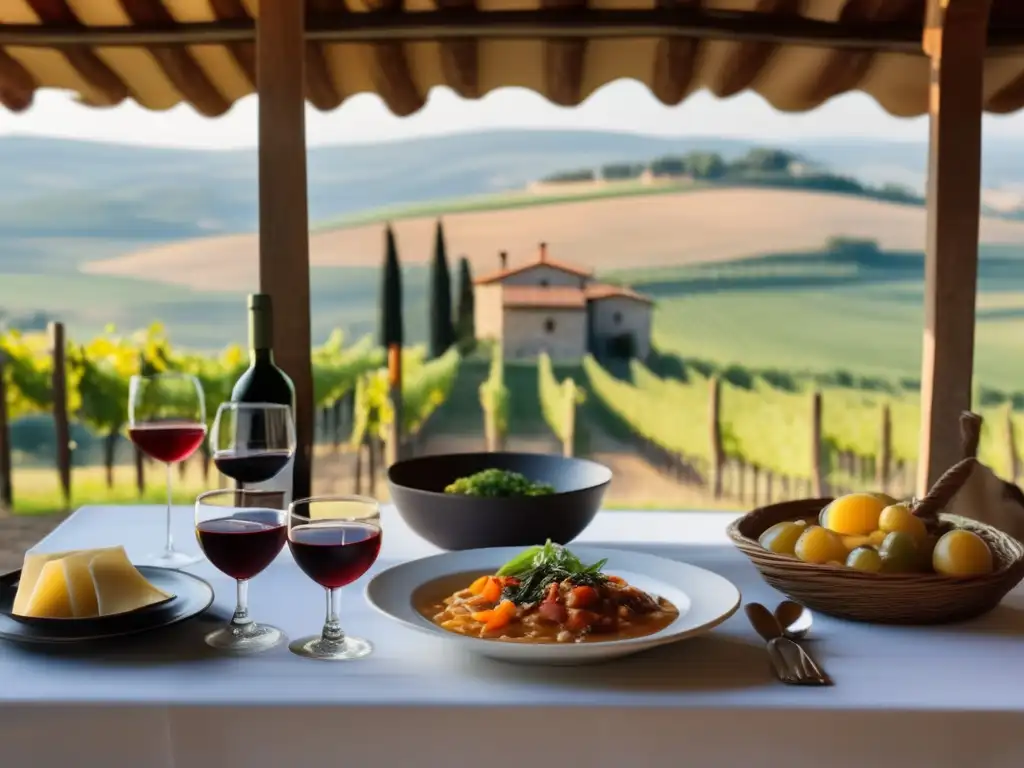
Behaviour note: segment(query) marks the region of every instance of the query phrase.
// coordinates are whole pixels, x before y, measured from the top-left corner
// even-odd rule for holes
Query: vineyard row
[[[0,506],[13,506],[9,425],[14,419],[38,413],[53,413],[57,435],[57,469],[66,502],[70,499],[72,459],[69,420],[73,418],[105,438],[110,446],[126,427],[129,380],[133,374],[175,371],[196,375],[204,390],[208,427],[220,405],[230,397],[231,387],[249,363],[242,349],[235,344],[214,357],[173,349],[159,325],[130,336],[103,335],[83,344],[65,339],[63,326],[55,323],[47,334],[21,334],[13,331],[0,336]],[[326,343],[313,350],[314,397],[317,409],[326,409],[351,396],[354,400],[352,442],[358,446],[366,443],[369,435],[384,437],[393,417],[383,351],[366,338],[346,347],[341,332],[335,332]],[[458,372],[460,357],[455,347],[434,360],[425,360],[425,348],[418,346],[403,349],[402,416],[403,434],[412,440],[449,393]],[[113,450],[106,451],[110,479]]]
[[[653,461],[670,466],[713,489],[714,495],[749,497],[749,489],[761,487],[766,476],[770,496],[773,478],[785,478],[785,485],[821,495],[866,481],[881,489],[911,492],[917,456],[919,406],[916,397],[888,397],[877,393],[837,388],[796,392],[773,388],[764,381],[756,381],[751,388],[738,387],[722,379],[691,374],[688,381],[660,378],[638,361],[631,361],[628,375],[618,379],[593,358],[583,360],[587,389],[609,415],[633,435],[638,447]],[[981,410],[985,421],[979,457],[1006,478],[1017,478],[1020,462],[1015,442],[1020,416],[1006,406]]]

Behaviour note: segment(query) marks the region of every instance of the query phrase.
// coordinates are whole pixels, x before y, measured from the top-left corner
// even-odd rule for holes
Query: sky
[[[851,94],[836,98],[814,112],[788,115],[775,110],[759,96],[750,92],[722,101],[705,92],[696,94],[677,107],[664,107],[640,83],[619,80],[600,89],[578,108],[561,108],[524,89],[501,89],[475,102],[462,99],[447,89],[434,89],[424,110],[407,118],[394,117],[376,95],[363,94],[352,98],[334,112],[323,114],[310,108],[307,113],[307,140],[310,146],[402,139],[481,129],[510,128],[605,129],[664,136],[714,136],[757,139],[848,138],[924,141],[927,137],[927,118],[901,119],[890,117],[868,95]],[[166,112],[149,112],[130,102],[111,109],[86,108],[76,103],[69,94],[49,91],[38,93],[33,107],[21,114],[0,113],[0,134],[25,134],[159,146],[202,148],[237,148],[257,145],[257,105],[255,95],[242,100],[223,117],[209,120],[185,105]],[[1024,138],[1024,112],[1008,117],[985,116],[985,138]]]

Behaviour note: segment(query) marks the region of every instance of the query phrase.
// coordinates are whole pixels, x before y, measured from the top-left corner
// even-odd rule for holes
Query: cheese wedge
[[[131,611],[168,599],[173,596],[152,585],[135,567],[129,560],[122,546],[112,550],[99,552],[93,556],[88,566],[96,596],[99,615],[103,616]]]
[[[12,613],[16,615],[26,615],[27,606],[44,567],[48,562],[60,559],[72,553],[68,552],[48,553],[38,553],[30,552],[25,555],[23,565],[19,579],[19,583],[12,609]]]
[[[38,618],[89,618],[134,610],[173,597],[155,587],[131,564],[123,547],[117,547],[50,553],[28,553],[25,558],[12,610],[15,615]]]
[[[89,566],[96,554],[93,550],[71,554],[56,562],[62,565],[70,598],[73,618],[91,618],[99,615],[98,602]]]
[[[74,617],[71,596],[62,560],[52,560],[44,564],[22,615],[40,618],[70,618]]]

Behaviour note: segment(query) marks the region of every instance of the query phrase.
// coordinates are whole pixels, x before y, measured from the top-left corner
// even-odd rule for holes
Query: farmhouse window
[[[616,325],[621,324],[623,317],[621,312],[616,311],[613,316],[613,321]]]
[[[554,332],[555,328],[555,321],[551,318],[545,319],[544,328],[546,333],[550,334]]]

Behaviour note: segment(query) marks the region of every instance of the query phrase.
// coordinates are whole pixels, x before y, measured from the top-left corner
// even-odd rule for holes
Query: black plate
[[[48,632],[60,631],[60,627],[72,623],[84,621],[80,618],[44,618],[23,616],[11,613],[20,579],[20,571],[17,571],[0,576],[0,613],[13,620],[25,624],[30,625]],[[173,592],[171,597],[132,611],[95,617],[88,620],[98,627],[114,626],[129,615],[134,615],[158,611],[175,599]]]
[[[98,618],[25,621],[23,617],[14,618],[11,614],[20,570],[0,576],[0,638],[25,643],[71,643],[119,637],[166,627],[196,616],[206,610],[213,603],[214,595],[212,587],[205,581],[191,574],[178,570],[149,566],[137,566],[138,570],[155,586],[174,595],[171,599],[136,611]]]

